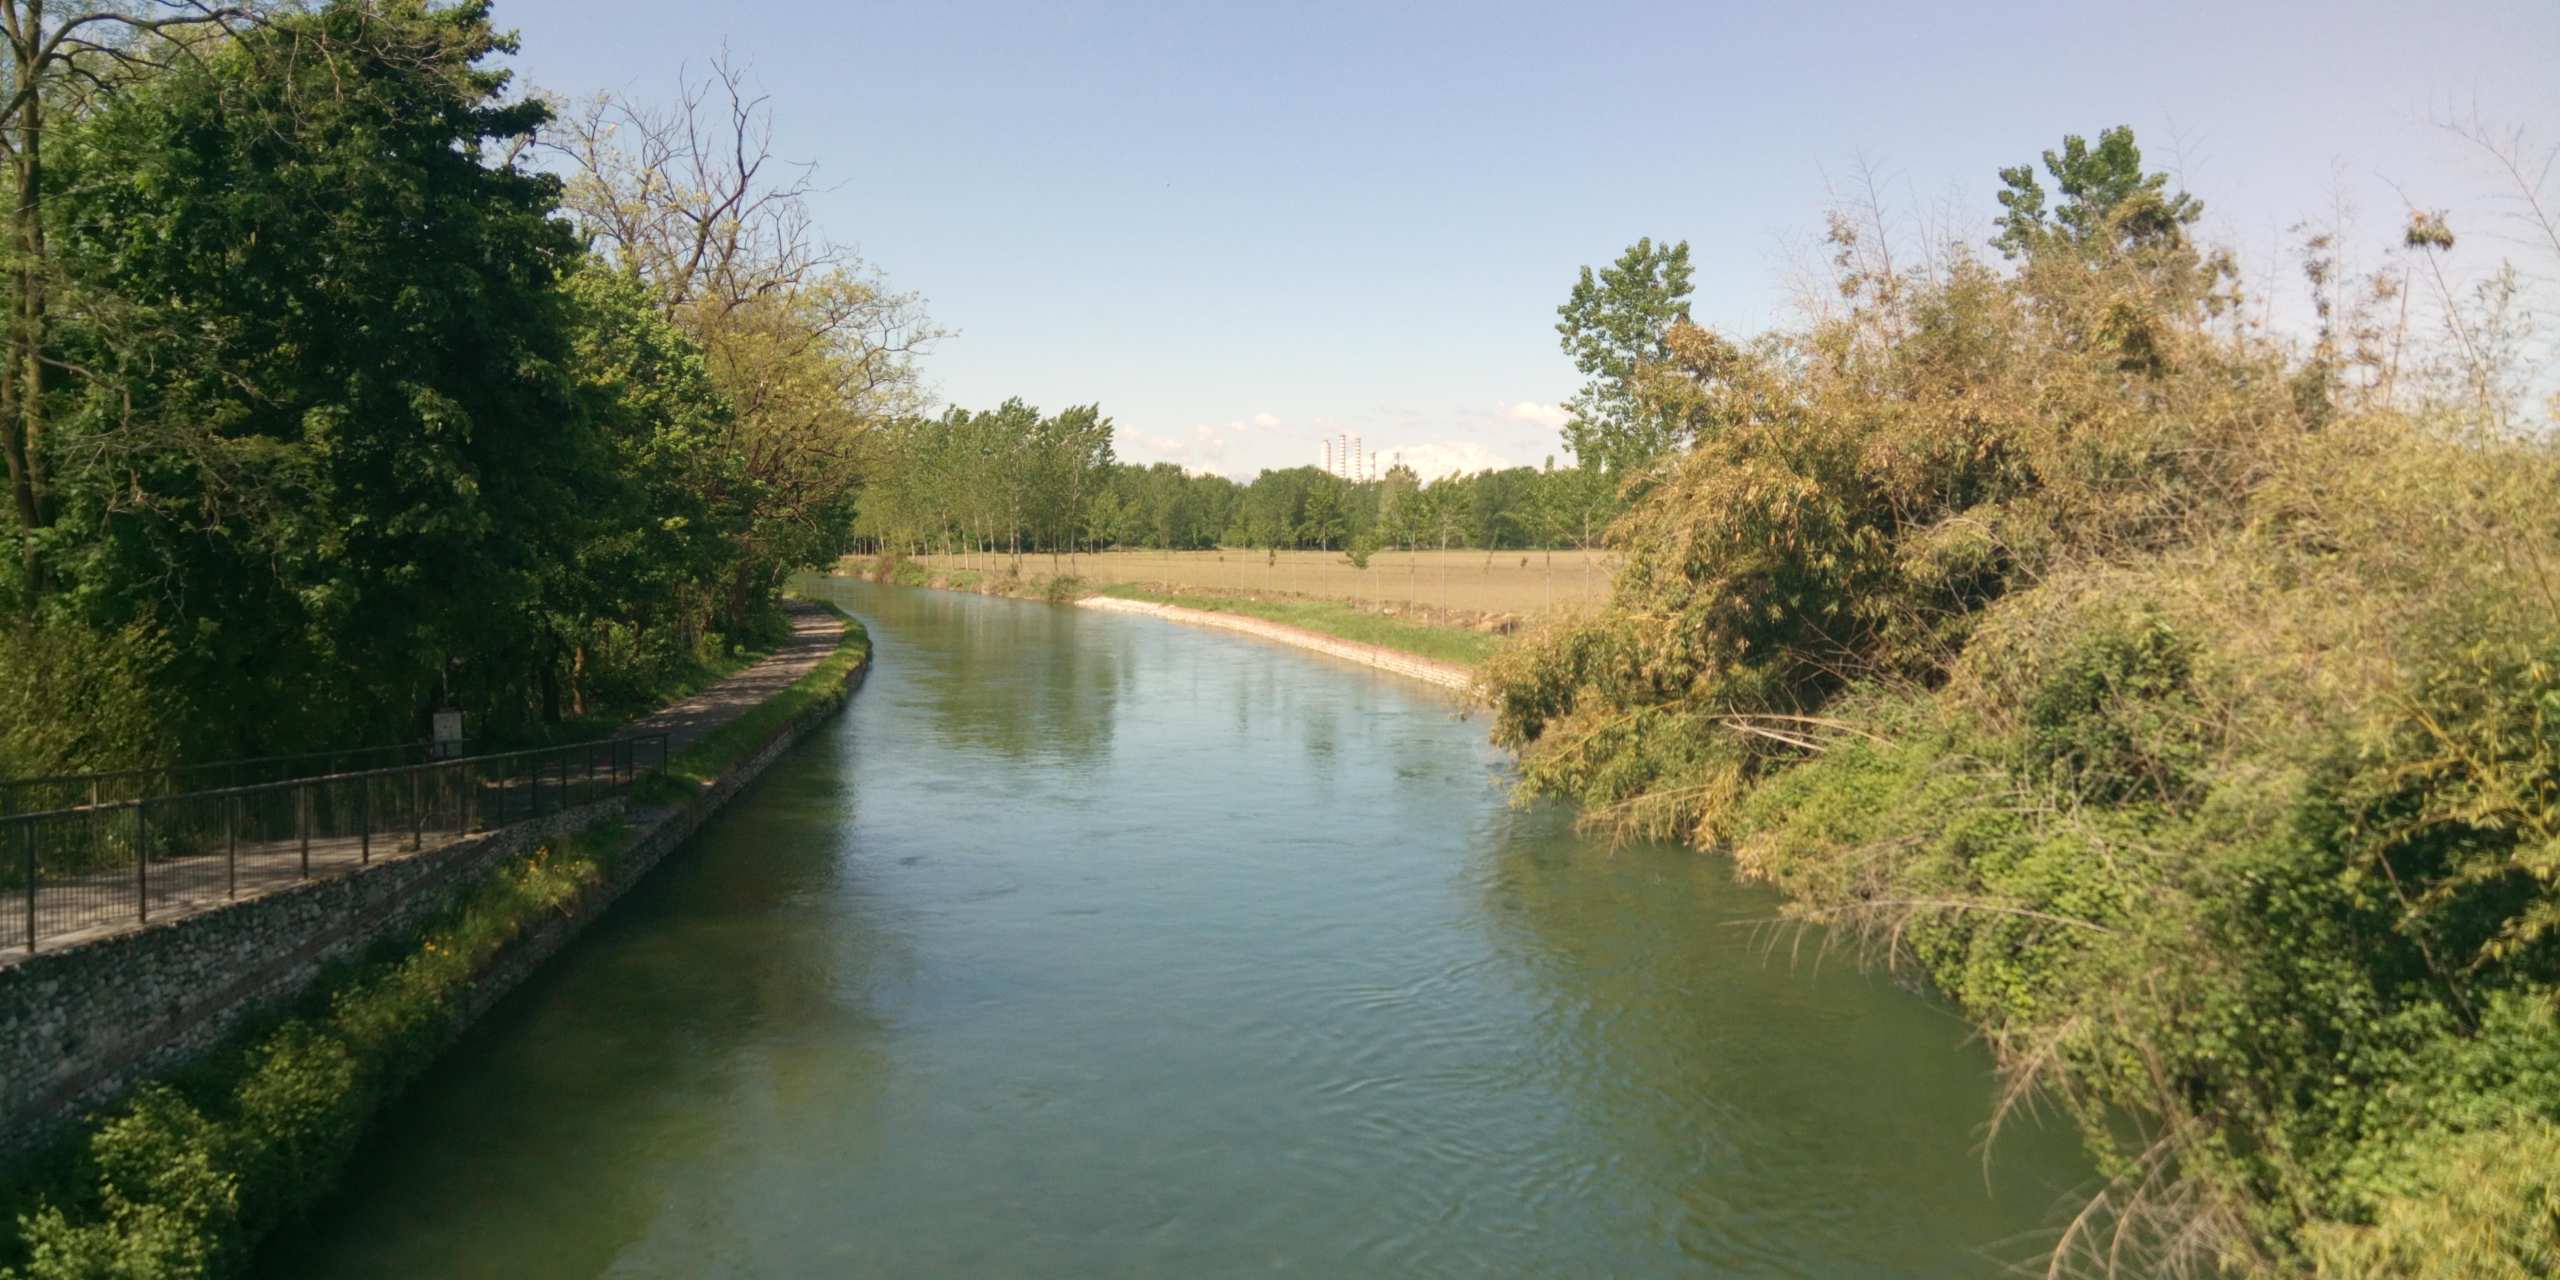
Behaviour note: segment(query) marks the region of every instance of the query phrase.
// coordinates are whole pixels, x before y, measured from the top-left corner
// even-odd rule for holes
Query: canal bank
[[[429,868],[403,882],[397,908],[372,917],[379,929],[342,938],[328,951],[251,958],[253,963],[306,965],[314,972],[274,1011],[201,1008],[179,1024],[231,1016],[240,1032],[84,1119],[79,1137],[23,1164],[11,1195],[11,1273],[33,1277],[105,1274],[215,1275],[238,1270],[261,1239],[324,1195],[379,1110],[488,1011],[608,911],[612,905],[846,702],[869,668],[868,635],[839,614],[834,649],[784,686],[706,691],[710,705],[672,708],[689,743],[637,794],[555,816],[541,829],[512,830],[382,867],[379,875]],[[253,940],[262,935],[239,921],[293,909],[293,891],[182,920],[142,939],[153,946],[208,933]],[[76,1010],[83,953],[66,950],[41,972],[46,1000]],[[346,894],[349,877],[310,886],[310,893]],[[277,983],[254,984],[273,999]]]

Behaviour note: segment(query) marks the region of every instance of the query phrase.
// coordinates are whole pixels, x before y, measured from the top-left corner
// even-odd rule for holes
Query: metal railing
[[[376,747],[247,758],[195,765],[36,777],[0,779],[0,815],[36,813],[107,804],[209,789],[227,789],[423,763],[430,759],[429,743],[407,743]]]
[[[0,949],[34,951],[40,943],[182,914],[293,882],[344,873],[388,854],[420,850],[522,820],[620,795],[668,760],[668,737],[659,733],[517,752],[485,755],[0,815]]]

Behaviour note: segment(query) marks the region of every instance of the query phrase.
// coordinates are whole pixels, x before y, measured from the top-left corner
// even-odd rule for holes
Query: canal
[[[877,666],[856,701],[487,1020],[393,1110],[341,1195],[266,1258],[275,1277],[1545,1275],[1972,1277],[2037,1254],[2090,1170],[2064,1127],[2012,1122],[1986,1164],[1981,1143],[1996,1091],[1986,1054],[1945,1008],[1767,928],[1777,902],[1709,856],[1578,838],[1565,810],[1507,804],[1504,760],[1438,691],[1240,637],[1065,607],[830,581],[826,590],[871,627]]]

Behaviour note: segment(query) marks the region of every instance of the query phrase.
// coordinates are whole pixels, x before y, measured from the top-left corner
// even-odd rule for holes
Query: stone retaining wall
[[[1299,627],[1238,614],[1202,610],[1106,596],[1091,596],[1076,601],[1080,606],[1112,612],[1137,614],[1247,634],[1421,680],[1462,693],[1470,689],[1475,675],[1470,669],[1374,645],[1347,640]]]
[[[621,798],[569,809],[421,853],[387,860],[336,877],[302,883],[220,908],[42,953],[0,970],[0,1165],[10,1164],[50,1140],[78,1116],[222,1043],[245,1023],[290,1001],[332,964],[411,931],[448,905],[492,868],[546,838],[620,815],[629,829],[605,880],[570,910],[509,946],[475,987],[464,1021],[475,1019],[551,956],[840,705],[865,675],[867,663],[849,673],[840,696],[779,729],[763,747],[695,796],[668,808],[629,808]]]

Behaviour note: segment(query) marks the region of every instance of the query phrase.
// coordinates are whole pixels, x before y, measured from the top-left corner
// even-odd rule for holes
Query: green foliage
[[[2164,620],[2136,618],[2117,625],[2091,622],[2040,681],[2023,706],[2025,767],[2082,799],[2100,803],[2124,803],[2141,797],[2171,804],[2194,799],[2191,751],[2162,759],[2158,746],[2180,737],[2178,726],[2194,721],[2197,711],[2187,691],[2192,656],[2184,640]]]
[[[1616,485],[1594,468],[1510,468],[1444,476],[1424,485],[1410,467],[1394,465],[1374,479],[1346,479],[1313,466],[1264,470],[1248,483],[1188,472],[1172,463],[1120,464],[1111,456],[1109,423],[1088,406],[1047,417],[1016,400],[988,413],[950,410],[938,419],[900,421],[878,432],[872,479],[855,530],[874,549],[903,553],[1016,558],[1034,552],[1057,556],[1116,547],[1194,550],[1233,547],[1345,550],[1365,538],[1371,547],[1594,547],[1617,508]]]
[[[617,712],[720,666],[768,611],[782,558],[806,548],[761,524],[814,520],[841,540],[851,511],[776,514],[703,349],[635,275],[594,265],[557,212],[561,183],[514,160],[545,107],[504,98],[506,76],[484,65],[513,46],[489,26],[486,5],[336,0],[244,30],[57,121],[48,154],[57,187],[44,212],[59,273],[48,340],[61,367],[46,448],[53,522],[34,541],[37,594],[8,602],[43,639],[16,638],[29,669],[84,652],[90,675],[41,685],[94,696],[105,717],[36,716],[82,741],[10,743],[3,758],[100,768],[418,738],[430,708],[456,705],[487,744],[554,736],[563,722]],[[128,704],[150,707],[148,735]]]
[[[161,679],[170,648],[152,627],[139,623],[109,633],[65,622],[34,621],[0,626],[0,776],[26,777],[140,767],[167,762],[167,726],[183,717],[184,707],[171,704]]]
[[[532,128],[540,108],[497,101],[504,77],[476,65],[509,47],[486,24],[485,5],[336,4],[259,29],[128,91],[62,140],[54,241],[79,299],[60,327],[70,361],[92,371],[63,427],[60,521],[44,545],[67,606],[108,630],[154,621],[171,643],[167,679],[198,702],[191,753],[371,740],[411,720],[452,656],[486,661],[528,642],[500,623],[529,615],[543,566],[566,555],[563,525],[597,445],[569,398],[555,284],[577,246],[552,218],[553,179],[482,159],[491,146]],[[258,744],[222,740],[250,724],[266,735]]]
[[[2408,1170],[2415,1189],[2383,1202],[2368,1227],[2326,1222],[2314,1230],[2309,1250],[2317,1273],[2327,1276],[2392,1276],[2415,1280],[2516,1280],[2560,1274],[2560,1124],[2547,1117],[2529,1117],[2431,1144],[2421,1151]]]
[[[2030,165],[2003,168],[1999,175],[2005,189],[1997,197],[2004,211],[1994,245],[2015,260],[2055,245],[2109,251],[2176,242],[2202,214],[2202,203],[2185,192],[2169,193],[2165,173],[2144,173],[2141,153],[2128,126],[2104,130],[2094,150],[2080,135],[2067,136],[2060,151],[2043,152],[2043,166],[2055,182],[2063,201],[2047,212],[2045,192]]]
[[[1580,465],[1616,474],[1638,471],[1685,442],[1679,421],[1663,413],[1644,390],[1646,371],[1666,358],[1668,338],[1675,327],[1687,324],[1692,272],[1687,242],[1659,246],[1642,238],[1614,264],[1597,272],[1585,266],[1565,303],[1558,308],[1560,344],[1589,381],[1572,403],[1573,416],[1563,436]]]
[[[1026,549],[1058,551],[1106,543],[1125,532],[1113,525],[1129,518],[1130,508],[1113,490],[1112,423],[1090,404],[1047,416],[1017,398],[981,414],[954,407],[935,419],[907,419],[887,426],[878,440],[876,473],[853,529],[884,546],[937,550],[963,545],[1019,557]]]

